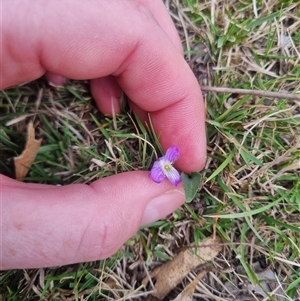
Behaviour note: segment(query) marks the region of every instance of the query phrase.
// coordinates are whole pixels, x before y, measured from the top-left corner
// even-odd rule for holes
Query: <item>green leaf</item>
[[[231,161],[234,155],[234,150],[232,150],[230,154],[228,156],[223,162],[210,176],[206,181],[205,183],[209,182],[210,180],[214,178],[225,169],[225,168]]]
[[[202,177],[201,177],[200,173],[194,172],[189,175],[186,174],[182,172],[181,174],[181,178],[182,180],[186,198],[186,202],[189,203],[193,200],[199,188],[201,180]]]
[[[279,199],[265,206],[263,206],[259,208],[248,211],[243,212],[239,213],[226,214],[222,215],[206,215],[209,217],[214,217],[230,219],[241,218],[245,217],[249,217],[265,211],[276,205],[282,201],[282,198]]]
[[[279,15],[283,13],[281,11],[277,11],[273,13],[266,16],[262,18],[257,19],[252,22],[245,27],[250,28],[256,27],[260,25],[265,22],[271,21],[275,18],[279,16],[281,16]]]

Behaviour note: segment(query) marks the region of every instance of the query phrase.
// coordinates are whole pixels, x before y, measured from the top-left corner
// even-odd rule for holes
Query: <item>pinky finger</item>
[[[100,111],[105,115],[111,115],[120,113],[121,107],[120,109],[120,104],[121,88],[115,80],[115,78],[111,76],[99,78],[90,81],[90,86],[91,92],[93,96]]]
[[[47,71],[45,74],[45,77],[49,84],[49,85],[57,87],[63,87],[67,85],[68,81],[69,80],[65,77],[58,75],[58,74]]]

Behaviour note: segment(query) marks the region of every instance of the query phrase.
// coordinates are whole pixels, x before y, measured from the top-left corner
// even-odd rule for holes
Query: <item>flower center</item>
[[[169,164],[164,164],[164,167],[163,167],[166,172],[170,171],[171,169],[171,165]]]

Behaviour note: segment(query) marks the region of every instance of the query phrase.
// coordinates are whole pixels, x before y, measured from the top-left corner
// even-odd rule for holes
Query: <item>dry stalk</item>
[[[292,93],[273,92],[261,90],[241,89],[223,87],[205,86],[201,86],[202,91],[208,92],[223,93],[230,93],[246,95],[251,95],[263,97],[276,98],[283,98],[287,99],[300,101],[300,95],[290,94]]]

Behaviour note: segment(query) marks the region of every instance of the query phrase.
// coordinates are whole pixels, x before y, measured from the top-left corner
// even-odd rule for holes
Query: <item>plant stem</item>
[[[277,98],[283,98],[287,99],[300,101],[300,95],[297,95],[289,93],[273,92],[261,90],[240,89],[229,88],[225,87],[204,86],[201,86],[202,91],[208,92],[223,93],[232,93],[246,95],[254,95],[262,97]]]

